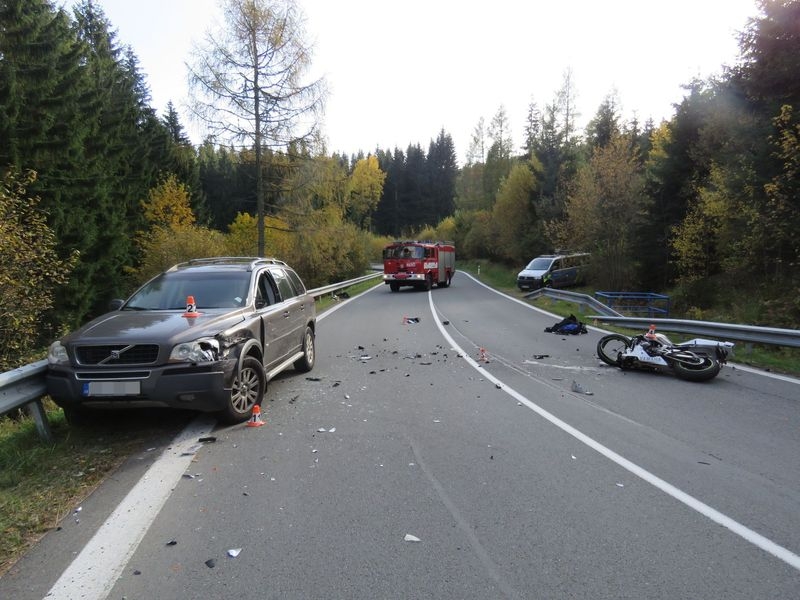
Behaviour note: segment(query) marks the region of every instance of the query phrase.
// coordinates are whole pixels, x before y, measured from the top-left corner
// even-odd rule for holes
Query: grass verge
[[[70,512],[131,454],[142,449],[144,443],[155,436],[172,436],[188,421],[190,414],[164,411],[153,417],[153,411],[126,411],[125,420],[111,415],[100,415],[92,427],[74,428],[67,425],[62,411],[49,400],[44,401],[54,438],[53,444],[44,443],[37,433],[34,421],[26,415],[18,418],[0,417],[0,576],[7,572],[20,556]]]

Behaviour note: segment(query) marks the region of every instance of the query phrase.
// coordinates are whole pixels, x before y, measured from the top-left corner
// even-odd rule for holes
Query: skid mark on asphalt
[[[502,576],[497,566],[481,543],[474,530],[469,523],[461,514],[456,505],[446,492],[441,484],[427,465],[414,441],[407,436],[405,436],[413,452],[416,462],[420,467],[435,490],[440,499],[453,518],[462,532],[466,537],[472,549],[490,576],[497,584],[506,598],[520,598],[521,596]]]

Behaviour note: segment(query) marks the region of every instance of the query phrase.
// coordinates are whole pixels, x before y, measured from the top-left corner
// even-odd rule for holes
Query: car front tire
[[[225,422],[230,424],[243,422],[251,416],[253,407],[261,402],[266,391],[266,376],[262,364],[258,359],[249,356],[244,359],[240,369],[233,381],[229,400],[225,408],[221,413],[220,418]]]

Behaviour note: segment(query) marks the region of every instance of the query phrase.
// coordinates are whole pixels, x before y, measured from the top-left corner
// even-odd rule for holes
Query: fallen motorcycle
[[[734,343],[698,338],[678,344],[673,343],[664,335],[656,332],[652,325],[647,333],[630,337],[620,334],[610,334],[601,338],[597,345],[597,355],[604,363],[624,369],[650,370],[675,373],[681,379],[697,382],[706,381],[715,378],[733,351]]]

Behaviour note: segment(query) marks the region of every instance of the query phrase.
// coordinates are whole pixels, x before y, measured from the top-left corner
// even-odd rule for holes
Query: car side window
[[[258,284],[256,294],[256,308],[258,309],[276,303],[276,294],[272,283],[268,274],[265,272],[259,276]]]
[[[285,272],[291,281],[297,295],[306,294],[306,289],[300,278],[293,270],[289,269],[284,269]]]
[[[295,296],[296,293],[288,277],[282,269],[276,268],[272,268],[270,272],[276,284],[281,300],[288,300]]]

